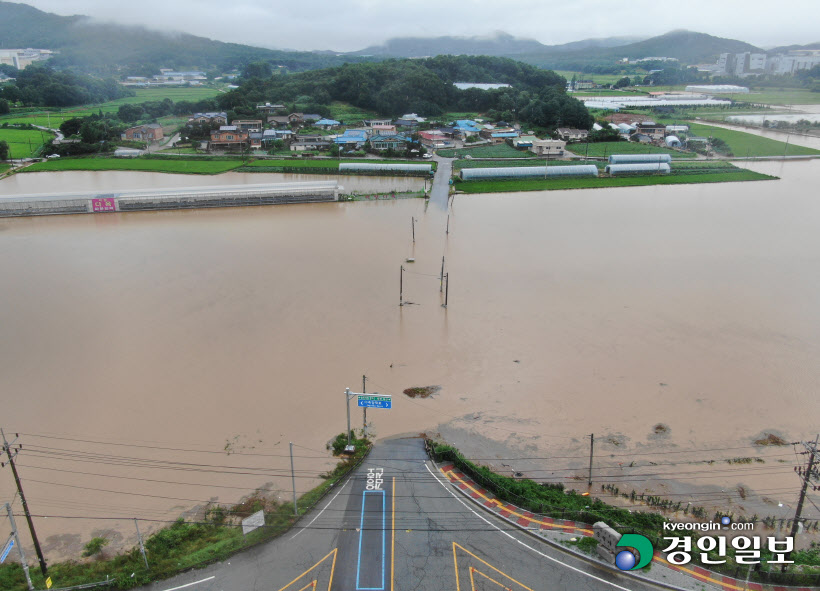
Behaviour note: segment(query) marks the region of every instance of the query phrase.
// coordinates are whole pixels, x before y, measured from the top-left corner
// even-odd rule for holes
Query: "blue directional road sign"
[[[390,409],[392,408],[392,397],[389,395],[380,395],[358,394],[358,406],[361,407],[373,408]]]
[[[12,536],[8,541],[0,556],[0,564],[4,563],[6,559],[11,551],[14,545],[15,541]]]

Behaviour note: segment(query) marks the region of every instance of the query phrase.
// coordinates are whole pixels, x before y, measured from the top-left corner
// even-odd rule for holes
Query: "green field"
[[[589,143],[587,149],[587,144],[583,143],[569,144],[566,149],[577,155],[584,156],[585,154],[591,157],[607,157],[613,154],[670,154],[673,159],[678,158],[694,158],[696,154],[681,152],[662,147],[651,146],[635,142],[605,142]]]
[[[228,171],[243,165],[242,160],[197,160],[175,159],[166,160],[142,158],[129,159],[115,158],[60,158],[36,163],[22,170],[26,172],[64,171],[75,170],[116,170],[157,172],[191,174],[217,174]]]
[[[132,104],[150,101],[159,101],[168,98],[174,102],[185,101],[190,101],[194,102],[204,99],[211,98],[221,93],[216,88],[206,87],[168,87],[166,88],[134,88],[136,95],[132,97],[126,97],[105,103],[103,105],[117,107],[124,104]]]
[[[37,155],[43,143],[47,142],[54,137],[52,134],[38,130],[0,128],[0,140],[5,141],[9,144],[11,155],[13,159],[28,158]]]
[[[505,160],[476,160],[460,159],[453,162],[453,170],[455,171],[467,168],[488,168],[511,167],[524,167],[545,166],[547,163],[546,159],[542,157],[537,158],[519,159],[515,161]],[[559,166],[576,165],[593,164],[599,167],[605,166],[604,162],[587,161],[579,160],[564,160],[550,159],[549,166]]]
[[[116,112],[122,104],[132,104],[169,98],[175,102],[183,100],[195,101],[215,96],[220,93],[217,89],[192,87],[194,88],[163,88],[135,89],[136,96],[123,98],[97,105],[67,108],[63,109],[45,109],[40,111],[6,115],[0,118],[0,123],[26,123],[45,127],[58,128],[61,123],[71,118],[87,116],[101,112],[108,113]]]
[[[734,156],[738,157],[798,155],[820,155],[820,151],[810,148],[783,142],[739,131],[726,129],[690,122],[690,134],[707,137],[711,136],[722,139],[730,148]]]
[[[346,103],[336,101],[331,103],[330,108],[331,118],[349,125],[354,125],[365,119],[383,118],[373,111],[364,110]]]
[[[641,176],[598,178],[588,177],[574,179],[570,178],[548,179],[503,180],[462,182],[457,184],[457,190],[466,193],[487,193],[556,190],[615,187],[725,182],[768,180],[778,178],[747,170],[736,169],[729,172],[721,172],[682,174],[678,175],[674,174],[663,176]]]
[[[577,72],[558,70],[554,70],[555,73],[560,75],[567,79],[568,83],[575,74],[576,80],[590,80],[598,84],[613,84],[625,76],[632,78],[637,75],[645,75],[643,74],[596,74]]]
[[[497,145],[484,145],[471,148],[447,149],[441,149],[437,150],[437,154],[443,157],[452,158],[457,154],[460,157],[469,155],[475,158],[529,158],[534,155],[527,151],[521,151],[511,147],[506,144],[499,144]]]

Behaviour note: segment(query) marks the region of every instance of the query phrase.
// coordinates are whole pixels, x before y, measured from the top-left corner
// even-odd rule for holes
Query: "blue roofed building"
[[[337,128],[342,124],[338,121],[330,119],[322,118],[314,124],[317,127],[325,129],[330,129]]]
[[[471,120],[457,120],[453,126],[455,130],[465,136],[476,134],[480,132],[480,128],[476,122]]]
[[[336,137],[332,141],[337,144],[344,147],[357,149],[362,147],[368,140],[368,135],[366,131],[362,130],[353,130],[347,129],[343,134]]]

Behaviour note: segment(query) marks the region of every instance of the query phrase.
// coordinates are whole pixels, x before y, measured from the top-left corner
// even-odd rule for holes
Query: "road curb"
[[[557,543],[520,524],[515,520],[510,519],[497,512],[493,511],[467,493],[448,478],[447,483],[464,497],[471,501],[487,513],[499,518],[512,525],[529,536],[563,552],[578,558],[591,565],[602,567],[610,572],[644,583],[672,591],[692,591],[692,589],[680,587],[633,574],[627,571],[622,571],[594,558]],[[435,470],[441,473],[441,467],[430,458],[431,463]],[[702,584],[707,584],[716,589],[711,583],[698,581]],[[657,565],[662,567],[665,565]]]

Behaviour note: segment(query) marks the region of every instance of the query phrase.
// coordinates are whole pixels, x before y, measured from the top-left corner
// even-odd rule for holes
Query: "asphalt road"
[[[434,178],[430,194],[430,202],[443,210],[447,210],[449,205],[449,191],[450,187],[449,182],[452,170],[452,159],[443,158],[436,155],[433,158],[437,164],[437,169]]]
[[[391,439],[377,444],[364,464],[345,483],[299,523],[298,527],[279,539],[202,570],[191,572],[145,588],[151,591],[263,591],[435,591],[618,590],[641,591],[658,588],[631,579],[558,550],[518,530],[460,497],[428,461],[420,438]]]

